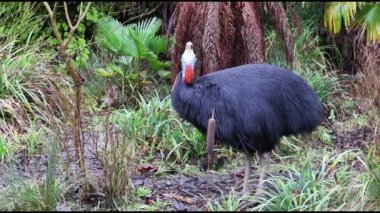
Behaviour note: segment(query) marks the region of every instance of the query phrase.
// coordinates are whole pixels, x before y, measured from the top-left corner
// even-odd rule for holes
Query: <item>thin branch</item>
[[[133,17],[123,23],[127,23],[139,18],[141,18],[149,15],[155,12],[164,2],[161,2],[160,4],[155,7],[155,8],[148,12],[144,14],[143,14]]]
[[[50,17],[53,17],[53,12],[50,7],[48,3],[47,2],[43,2],[43,3],[46,8],[48,12]]]
[[[58,3],[56,2],[54,3],[53,12],[53,17],[55,18],[57,7],[58,9]]]
[[[66,19],[69,25],[71,31],[73,28],[74,28],[72,24],[69,16],[66,2],[63,2],[64,6],[65,14]]]
[[[70,29],[70,32],[67,39],[66,40],[63,45],[63,47],[66,47],[70,41],[75,31],[76,30],[83,19],[88,11],[92,3],[93,2],[89,2],[85,9],[85,10],[81,16],[79,18],[76,23],[74,27]]]
[[[63,43],[63,42],[62,38],[57,28],[57,26],[56,21],[54,17],[54,13],[51,9],[48,3],[47,2],[43,2],[43,3],[47,10],[49,14],[50,18],[53,31],[53,32],[57,39],[60,45],[61,47]],[[56,3],[54,6],[54,12],[56,8]]]
[[[77,28],[82,20],[85,16],[89,9],[92,3],[93,2],[89,2],[85,9],[84,13],[81,15],[76,24],[74,28]]]
[[[63,57],[67,65],[67,69],[68,69],[70,74],[74,80],[76,85],[78,85],[82,84],[82,79],[80,75],[75,69],[72,64],[71,61],[70,57],[68,56],[66,52],[66,48],[72,37],[75,31],[83,19],[89,8],[91,4],[91,1],[87,6],[85,11],[82,15],[78,20],[76,24],[70,31],[70,33],[66,41],[63,41],[61,36],[58,30],[56,21],[54,17],[54,13],[47,2],[43,2],[44,5],[48,11],[51,21],[51,27],[52,25],[53,32],[59,43],[59,51],[60,53]]]

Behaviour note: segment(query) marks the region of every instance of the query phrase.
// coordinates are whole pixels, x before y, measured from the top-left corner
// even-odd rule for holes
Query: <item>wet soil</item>
[[[161,202],[169,202],[171,205],[166,206],[167,210],[205,210],[207,202],[206,198],[216,199],[221,197],[221,194],[227,197],[232,189],[236,190],[236,186],[238,186],[241,179],[232,173],[228,174],[208,173],[210,174],[194,175],[189,175],[183,174],[163,176],[158,178],[153,176],[147,178],[138,175],[133,178],[133,183],[135,187],[145,187],[153,190],[152,193],[142,198],[145,204],[151,204],[156,201],[158,195]]]
[[[334,146],[338,148],[343,149],[347,149],[360,148],[363,150],[368,150],[373,143],[374,139],[374,134],[373,130],[368,127],[364,127],[353,131],[349,131],[339,132],[335,130],[332,130],[333,142]],[[378,146],[378,152],[380,149],[379,148]]]

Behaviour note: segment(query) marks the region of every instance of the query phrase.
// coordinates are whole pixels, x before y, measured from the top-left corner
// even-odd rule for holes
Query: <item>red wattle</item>
[[[185,77],[184,79],[185,83],[189,84],[190,83],[192,82],[193,74],[193,69],[191,65],[185,65]]]

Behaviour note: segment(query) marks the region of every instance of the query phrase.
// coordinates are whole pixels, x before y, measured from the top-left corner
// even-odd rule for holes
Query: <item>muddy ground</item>
[[[240,169],[227,171],[226,173],[208,172],[202,172],[199,174],[167,174],[156,176],[154,170],[138,169],[133,173],[131,178],[134,187],[144,187],[150,189],[151,193],[140,197],[139,203],[149,205],[153,205],[158,195],[161,202],[169,203],[161,210],[206,210],[207,206],[207,202],[205,198],[213,198],[213,200],[221,198],[222,193],[226,198],[232,190],[239,192],[239,187],[244,175],[242,167]],[[25,152],[20,152],[15,157],[15,166],[10,168],[3,164],[0,167],[0,186],[6,189],[10,187],[10,181],[16,176],[28,179],[33,179],[42,185],[44,176],[46,174],[48,158],[46,153],[42,153],[28,158]],[[373,133],[371,129],[366,127],[352,132],[332,132],[333,138],[333,142],[336,148],[341,149],[361,148],[366,151],[370,145],[367,141],[372,141]],[[60,153],[60,161],[59,168],[56,172],[60,185],[66,187],[59,190],[68,199],[79,200],[78,194],[79,190],[80,182],[74,182],[82,178],[77,177],[77,168],[73,167],[69,168],[64,168],[68,160],[65,153]],[[85,147],[85,156],[89,177],[91,182],[96,183],[102,182],[103,178],[103,172],[101,163],[95,156],[92,146],[87,144]],[[105,198],[100,189],[95,187],[94,193],[92,197],[87,203],[88,207],[95,206]],[[56,210],[75,210],[76,208],[64,203],[60,203]],[[257,180],[257,172],[253,169],[251,190],[254,191]],[[70,152],[73,157],[74,151],[71,147]],[[139,165],[136,167],[144,167],[144,165]],[[76,165],[72,162],[71,165]]]

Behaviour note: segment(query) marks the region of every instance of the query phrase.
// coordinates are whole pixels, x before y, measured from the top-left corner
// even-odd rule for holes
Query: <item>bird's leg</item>
[[[248,183],[251,173],[251,166],[252,154],[248,153],[246,153],[246,161],[245,170],[243,186],[243,193],[247,193],[248,191]]]
[[[270,160],[270,153],[268,152],[264,152],[266,153],[259,153],[259,157],[260,171],[260,175],[258,184],[255,195],[261,195],[263,191],[263,187],[265,178],[267,171]]]

